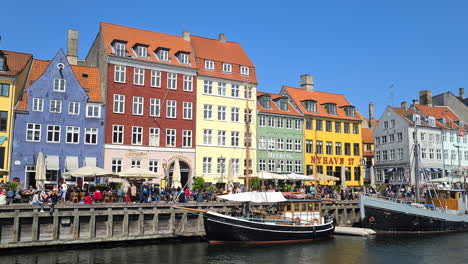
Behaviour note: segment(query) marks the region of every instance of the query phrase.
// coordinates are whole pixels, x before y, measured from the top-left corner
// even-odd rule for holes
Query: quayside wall
[[[203,217],[202,213],[194,212],[173,208],[171,204],[162,203],[156,204],[103,204],[90,205],[62,204],[57,205],[53,213],[49,213],[47,205],[44,212],[40,212],[38,206],[32,206],[28,204],[16,204],[0,207],[0,249],[30,247],[82,244],[89,243],[130,241],[169,238],[195,237],[204,235]],[[337,221],[338,225],[350,225],[359,220],[359,204],[353,203],[322,204],[322,212],[334,216]],[[207,209],[225,213],[242,211],[241,203],[211,202],[209,203],[193,203],[183,204],[183,206],[198,209]],[[265,206],[255,206],[257,210],[267,210]]]

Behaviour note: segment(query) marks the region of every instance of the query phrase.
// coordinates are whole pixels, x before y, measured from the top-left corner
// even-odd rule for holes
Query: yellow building
[[[305,116],[304,122],[304,162],[306,175],[319,175],[321,174],[338,177],[340,179],[334,183],[338,185],[358,186],[363,184],[363,180],[362,137],[361,132],[362,120],[355,112],[355,107],[348,102],[344,95],[315,91],[313,87],[313,76],[304,74],[301,78],[301,88],[294,88],[284,86],[281,93],[286,94],[290,97],[294,104]],[[320,184],[333,184],[333,181],[321,181]]]
[[[247,154],[245,145],[246,139],[246,107],[250,109],[250,166],[251,174],[256,175],[256,139],[255,134],[256,114],[256,83],[255,68],[239,43],[227,42],[223,33],[218,40],[194,36],[188,36],[195,52],[197,67],[198,68],[196,118],[196,177],[203,177],[205,181],[226,188],[228,184],[244,184],[245,166]]]
[[[33,55],[2,50],[0,50],[0,181],[5,182],[9,180],[10,159],[12,146],[12,141],[14,118],[14,107],[22,90],[24,87],[26,79],[32,60],[32,56]]]

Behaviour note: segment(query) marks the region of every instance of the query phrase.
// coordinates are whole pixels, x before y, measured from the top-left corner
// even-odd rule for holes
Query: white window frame
[[[167,74],[167,89],[173,90],[177,90],[177,73],[173,73],[169,72]]]
[[[80,127],[74,126],[66,126],[66,143],[69,144],[79,144],[80,140]],[[77,134],[78,135],[77,140],[76,142],[68,140],[68,136],[71,132],[72,136],[72,140],[73,139],[75,134]],[[71,129],[74,131],[69,131],[69,129]]]
[[[119,125],[113,124],[112,129],[112,144],[124,144],[124,127],[123,125]],[[120,134],[122,139],[121,142],[114,141],[114,135],[117,134],[118,137]],[[121,132],[120,130],[121,127]]]
[[[161,72],[156,70],[151,70],[151,82],[150,86],[160,88],[161,86]]]
[[[240,66],[240,74],[242,75],[249,76],[249,67],[247,66]]]
[[[282,138],[278,138],[277,141],[277,150],[280,151],[284,151],[284,139]]]
[[[217,135],[217,145],[221,146],[225,146],[226,144],[226,130],[218,130]]]
[[[179,55],[178,59],[179,59],[180,64],[183,64],[188,65],[190,62],[189,58],[190,58],[189,54],[184,52],[180,52]]]
[[[122,170],[122,159],[118,158],[113,158],[111,162],[111,166],[112,172],[117,173],[121,172]]]
[[[160,61],[169,61],[169,50],[165,49],[160,49],[158,52],[158,56],[157,56]]]
[[[114,68],[114,82],[121,83],[125,83],[126,81],[126,66],[120,65],[115,65]]]
[[[176,119],[177,117],[177,101],[175,100],[167,100],[166,105],[166,118]]]
[[[294,144],[295,144],[294,150],[296,151],[294,152],[301,152],[302,150],[302,143],[300,139],[296,139]]]
[[[148,56],[148,51],[147,47],[139,45],[135,47],[137,48],[136,49],[135,52],[137,56],[138,57],[143,58],[147,58]]]
[[[204,80],[203,93],[204,94],[213,94],[213,81],[209,80]]]
[[[203,129],[203,144],[206,145],[212,145],[212,133],[213,135],[212,131],[214,130],[210,129]]]
[[[141,160],[137,159],[132,159],[131,162],[131,168],[141,168]]]
[[[240,133],[237,131],[231,131],[231,146],[236,146],[236,147],[240,145],[240,141],[239,137]],[[236,144],[233,144],[234,143]]]
[[[61,126],[59,125],[47,125],[47,131],[46,142],[49,143],[60,143],[61,135]],[[49,133],[52,133],[53,135],[53,139],[51,140],[49,140]],[[58,133],[58,139],[55,138],[56,133]],[[58,130],[56,129],[58,126]]]
[[[176,147],[177,143],[177,134],[176,129],[166,129],[166,147]],[[173,142],[171,142],[172,140],[173,138]]]
[[[193,143],[192,142],[192,130],[182,130],[182,147],[187,148],[191,148]]]
[[[276,141],[275,138],[269,138],[268,141],[268,150],[275,150],[276,145]]]
[[[224,82],[218,82],[218,96],[226,96],[226,90],[227,84]]]
[[[126,55],[126,44],[124,43],[119,42],[115,42],[113,48],[114,50],[114,54],[117,56],[125,57]]]
[[[222,64],[223,66],[223,72],[228,73],[232,73],[232,64],[228,63],[224,63]]]
[[[51,113],[61,113],[62,107],[62,101],[60,100],[50,100],[50,104],[49,109]],[[58,111],[54,110],[53,112],[53,108],[56,109],[58,108]]]
[[[125,95],[119,94],[114,94],[113,103],[113,113],[124,114],[125,112]]]
[[[86,117],[89,118],[100,118],[101,116],[101,105],[97,104],[87,104],[86,107]],[[92,109],[91,112],[91,116],[90,113],[90,109]]]
[[[206,120],[213,120],[212,109],[213,109],[213,105],[209,104],[204,104],[203,113],[203,119]]]
[[[218,121],[226,121],[226,111],[227,107],[225,106],[218,106],[218,111],[217,113]]]
[[[212,158],[210,157],[203,157],[202,164],[202,172],[205,173],[212,173]]]
[[[73,101],[69,101],[68,110],[68,114],[71,115],[79,115],[80,113],[80,102]]]
[[[183,119],[186,120],[192,120],[193,116],[193,103],[191,102],[183,102]]]
[[[134,79],[133,84],[136,85],[140,86],[144,86],[145,76],[145,69],[141,68],[134,68]]]
[[[155,160],[151,159],[153,160],[149,160],[148,165],[148,169],[153,172],[156,173],[158,172],[159,162],[159,160]]]
[[[38,112],[43,112],[44,106],[44,99],[38,98],[33,98],[32,110]]]
[[[240,108],[236,107],[231,107],[231,122],[240,122],[239,118]]]
[[[98,128],[85,128],[85,139],[84,144],[93,145],[97,145],[98,143],[98,137],[99,133]],[[88,135],[90,140],[89,142],[88,140]],[[95,136],[94,140],[93,141],[93,136]],[[94,143],[92,142],[95,141]]]
[[[144,112],[144,97],[140,96],[133,96],[132,105],[132,115],[143,116]]]
[[[132,126],[132,136],[131,145],[143,145],[143,135],[144,137],[143,127],[141,126]]]
[[[214,61],[210,60],[205,60],[205,69],[210,70],[214,70],[215,66],[214,63]]]
[[[184,79],[183,87],[183,91],[185,91],[192,92],[193,90],[193,76],[189,75],[183,75]]]
[[[153,117],[160,117],[160,107],[161,109],[160,99],[158,98],[150,98],[150,108],[149,115]]]
[[[239,98],[240,96],[240,85],[235,84],[231,84],[231,97]]]
[[[160,144],[160,128],[151,127],[149,128],[148,139],[148,145],[151,146],[159,146]]]
[[[66,80],[62,78],[54,78],[54,85],[53,90],[56,92],[65,92],[66,90]]]

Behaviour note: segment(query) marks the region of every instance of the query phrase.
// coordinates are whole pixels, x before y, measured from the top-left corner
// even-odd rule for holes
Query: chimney
[[[421,105],[425,105],[429,107],[432,107],[432,91],[430,90],[424,90],[419,92],[419,96]]]
[[[68,30],[67,41],[67,56],[68,62],[72,65],[77,65],[78,57],[78,31],[76,30],[70,29]]]
[[[313,75],[308,74],[304,74],[300,76],[301,82],[301,88],[302,88],[308,91],[314,91],[314,84]]]
[[[374,118],[374,105],[372,101],[369,104],[369,125],[368,125],[370,129],[372,129]]]
[[[401,109],[407,110],[407,103],[408,102],[405,101],[401,102]]]
[[[460,99],[465,99],[465,97],[464,88],[459,88],[459,95]]]
[[[225,33],[219,33],[218,38],[219,41],[222,42],[226,42],[226,37]]]
[[[190,41],[190,35],[191,37],[190,31],[183,31],[182,35],[184,40],[189,41]]]

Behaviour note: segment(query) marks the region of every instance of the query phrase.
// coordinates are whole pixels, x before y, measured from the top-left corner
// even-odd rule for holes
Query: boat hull
[[[389,201],[381,200],[374,198],[361,196],[361,218],[363,227],[369,228],[379,233],[409,234],[416,233],[436,233],[455,232],[468,231],[468,215],[450,213],[439,211],[435,211],[412,207],[408,205]]]
[[[321,225],[278,225],[270,223],[256,222],[223,215],[215,213],[209,212],[204,215],[204,221],[206,236],[210,243],[260,243],[262,244],[277,243],[306,242],[315,240],[326,239],[333,237],[334,227],[332,222]]]

